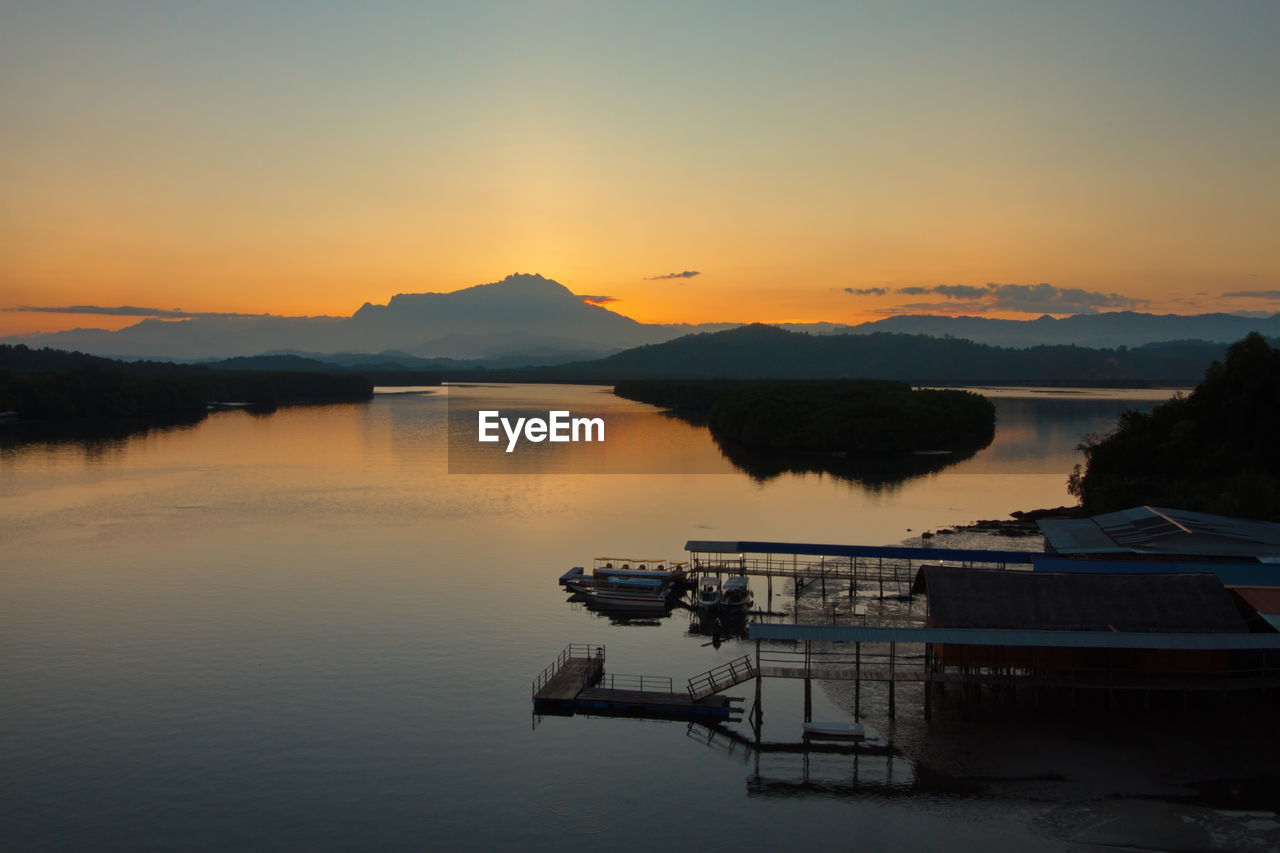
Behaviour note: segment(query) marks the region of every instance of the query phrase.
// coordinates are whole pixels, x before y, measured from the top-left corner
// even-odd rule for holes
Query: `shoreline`
[[[983,519],[965,524],[958,524],[936,530],[922,536],[926,541],[936,536],[949,536],[969,532],[978,532],[1014,538],[1041,535],[1036,522],[1042,518],[1086,518],[1089,514],[1080,506],[1060,506],[1055,508],[1043,508],[1031,510],[1016,510],[1009,513],[1011,519]]]

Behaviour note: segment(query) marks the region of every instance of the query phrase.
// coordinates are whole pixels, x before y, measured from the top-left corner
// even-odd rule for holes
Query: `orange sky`
[[[1280,6],[1241,2],[1223,14],[1203,3],[1143,2],[1085,8],[1027,1],[965,9],[950,3],[769,7],[608,7],[589,17],[556,3],[491,9],[317,8],[284,0],[271,8],[198,3],[157,14],[149,3],[8,5],[0,13],[0,30],[15,36],[0,55],[0,102],[6,125],[0,160],[0,306],[131,305],[191,311],[343,315],[399,292],[449,291],[521,272],[540,272],[580,293],[612,296],[611,309],[643,321],[858,321],[892,311],[967,311],[952,299],[891,292],[942,285],[1039,284],[1121,298],[1094,307],[1189,313],[1218,310],[1280,310],[1279,171],[1280,119],[1273,88],[1280,66],[1272,47]],[[0,334],[86,326],[115,329],[137,318],[0,311]],[[854,295],[845,289],[887,288],[885,295]],[[686,269],[696,278],[646,280]]]

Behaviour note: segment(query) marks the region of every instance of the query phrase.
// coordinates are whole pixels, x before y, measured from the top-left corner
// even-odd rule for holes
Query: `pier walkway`
[[[584,713],[611,716],[632,716],[671,719],[697,719],[735,721],[739,720],[741,698],[724,696],[714,692],[674,692],[670,677],[612,674],[605,671],[605,646],[586,644],[571,644],[532,683],[532,695],[535,712],[566,715]]]

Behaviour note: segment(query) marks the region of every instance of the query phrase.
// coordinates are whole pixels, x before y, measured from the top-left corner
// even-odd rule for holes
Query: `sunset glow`
[[[902,288],[1040,284],[1124,299],[1049,313],[1129,308],[1153,312],[1280,311],[1280,249],[1276,240],[1280,109],[1274,96],[1280,9],[1272,2],[1076,4],[657,4],[351,5],[217,3],[176,5],[6,4],[0,14],[0,95],[7,130],[0,152],[0,308],[133,305],[189,311],[341,316],[401,292],[452,291],[522,271],[542,273],[583,294],[611,297],[607,308],[645,322],[784,321],[858,322],[900,312],[1036,316],[1038,311],[896,292]],[[0,311],[0,334],[128,325],[139,317]]]

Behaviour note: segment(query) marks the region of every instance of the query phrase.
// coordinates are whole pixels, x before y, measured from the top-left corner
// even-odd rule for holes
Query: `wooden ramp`
[[[688,695],[696,701],[713,695],[757,676],[751,656],[743,656],[689,679],[688,684]]]

